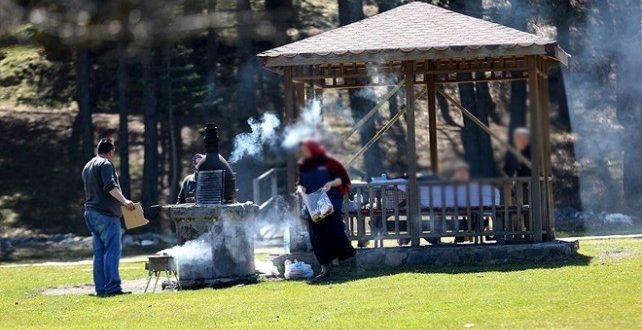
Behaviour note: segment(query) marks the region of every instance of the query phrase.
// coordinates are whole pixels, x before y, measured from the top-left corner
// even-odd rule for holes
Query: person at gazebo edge
[[[197,166],[204,157],[204,155],[197,153],[192,156],[191,162],[194,173],[188,175],[183,179],[178,197],[178,204],[191,202],[195,202],[196,186],[196,174],[198,171]]]
[[[314,280],[323,280],[329,277],[331,268],[337,269],[340,261],[354,256],[356,252],[346,235],[342,215],[343,198],[349,193],[350,180],[346,170],[338,160],[327,154],[325,148],[320,144],[312,140],[305,140],[300,145],[299,176],[299,184],[297,190],[300,194],[311,193],[322,189],[327,192],[335,211],[323,219],[314,222],[306,211],[307,222],[309,227],[310,239],[314,254],[321,266],[321,272]]]
[[[506,161],[503,169],[505,174],[510,178],[521,177],[531,177],[531,169],[525,164],[519,161],[512,153],[508,152],[506,157]],[[531,134],[529,129],[524,127],[519,127],[514,130],[513,137],[513,144],[515,147],[526,159],[531,160],[530,143]],[[510,222],[513,230],[525,230],[528,222],[528,213],[520,219],[514,216],[511,217]],[[525,184],[522,189],[523,204],[529,204],[529,192]],[[519,235],[515,238],[522,238]]]
[[[527,165],[520,162],[512,153],[508,152],[505,159],[504,171],[507,176],[512,178],[515,177],[531,177],[531,170]],[[526,159],[531,160],[530,147],[530,130],[524,127],[519,127],[514,130],[513,137],[513,145]]]

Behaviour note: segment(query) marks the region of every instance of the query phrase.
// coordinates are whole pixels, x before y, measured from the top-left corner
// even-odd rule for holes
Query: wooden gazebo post
[[[547,235],[547,240],[551,240],[555,239],[554,201],[553,198],[553,177],[551,159],[550,126],[550,108],[548,71],[549,63],[542,58],[541,63],[542,67],[541,84],[544,88],[541,88],[543,109],[542,117],[544,144],[544,166],[545,176],[544,174],[546,190],[545,201],[547,208],[547,215],[546,213],[547,223],[545,224]]]
[[[546,233],[546,240],[550,240],[554,239],[554,216],[553,211],[554,207],[553,200],[553,190],[551,157],[550,130],[550,109],[548,87],[548,64],[543,56],[539,56],[537,64],[538,93],[540,110],[539,110],[541,137],[542,161],[541,167],[542,195],[542,228]]]
[[[289,124],[293,123],[295,119],[294,92],[294,86],[292,78],[293,72],[292,74],[293,66],[287,66],[283,68],[284,94],[284,117],[286,123]],[[286,159],[287,191],[291,192],[295,191],[297,178],[296,175],[296,160],[294,154],[288,154]]]
[[[407,169],[408,181],[407,194],[408,208],[407,212],[412,246],[419,246],[420,240],[421,222],[419,208],[419,194],[417,178],[417,157],[416,148],[415,125],[415,94],[414,90],[415,74],[415,61],[403,61],[402,66],[404,71],[406,103],[407,139],[407,146],[408,150],[407,161]]]
[[[530,202],[532,206],[533,241],[542,241],[542,210],[541,205],[542,187],[540,178],[542,174],[541,171],[543,156],[542,151],[542,143],[541,120],[540,116],[541,110],[540,104],[541,100],[539,96],[538,56],[534,55],[527,56],[528,80],[528,91],[530,111],[531,131],[531,162],[532,166],[531,183],[531,195]]]
[[[550,129],[547,64],[542,56],[532,55],[527,57],[530,111],[531,131],[531,155],[532,159],[531,196],[530,202],[532,206],[533,241],[543,241],[543,230],[547,233],[547,240],[553,239],[554,228],[553,213],[551,160],[550,159]]]

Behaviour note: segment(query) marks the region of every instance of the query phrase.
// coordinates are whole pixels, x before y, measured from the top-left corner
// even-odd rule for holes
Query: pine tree
[[[170,176],[168,180],[170,191],[168,198],[168,203],[175,203],[177,196],[177,188],[180,180],[181,170],[182,143],[180,133],[182,129],[182,118],[187,115],[198,114],[203,110],[203,99],[206,93],[206,88],[203,84],[203,78],[192,61],[193,50],[184,44],[180,43],[171,47],[163,47],[159,79],[158,83],[159,87],[158,93],[160,104],[161,118],[166,123],[165,127],[168,131],[163,134],[169,137],[169,170]]]
[[[627,145],[623,153],[623,179],[624,195],[628,205],[633,211],[642,201],[642,153],[638,152],[642,144],[642,135],[641,131],[642,119],[642,86],[639,82],[639,76],[642,71],[642,33],[641,20],[642,12],[640,0],[616,0],[614,4],[614,16],[615,29],[619,37],[616,40],[613,54],[616,70],[616,108],[618,121],[624,126],[624,138]]]
[[[360,20],[364,18],[363,9],[363,0],[338,0],[339,10],[339,21],[340,25],[346,25]],[[367,87],[361,91],[352,89],[349,91],[350,107],[355,118],[362,118],[371,109],[376,105],[375,101],[368,97],[364,97],[364,91],[373,88]],[[364,163],[366,172],[368,177],[372,177],[380,175],[383,169],[379,146],[376,142],[364,154]],[[359,130],[360,139],[362,145],[367,144],[374,136],[376,132],[376,114],[366,122]],[[371,94],[366,91],[365,94]]]
[[[471,175],[475,177],[493,177],[496,172],[496,168],[492,148],[490,136],[479,127],[471,120],[464,116],[464,126],[461,131],[461,135],[464,148],[464,154],[466,162],[471,165]],[[480,120],[483,124],[488,125],[489,116],[494,110],[495,105],[489,93],[488,87],[487,83],[460,83],[459,90],[461,105],[468,110]],[[450,5],[453,10],[475,17],[481,18],[483,10],[482,1],[478,0],[473,1],[451,0]],[[468,79],[472,78],[472,73],[462,73],[458,76],[463,79]]]

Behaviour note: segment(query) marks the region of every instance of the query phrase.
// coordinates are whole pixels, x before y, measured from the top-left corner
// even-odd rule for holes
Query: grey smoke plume
[[[281,123],[277,116],[272,113],[264,113],[260,120],[253,118],[248,119],[248,124],[250,125],[251,131],[246,133],[242,133],[236,136],[234,140],[234,149],[230,158],[230,161],[234,163],[247,156],[253,157],[263,154],[264,148],[266,146],[273,146],[278,137],[277,130]]]
[[[250,127],[250,132],[242,133],[236,136],[234,140],[234,149],[229,160],[234,163],[244,158],[256,158],[260,157],[267,151],[279,152],[283,150],[289,150],[296,147],[303,140],[307,138],[322,140],[328,137],[329,127],[323,122],[321,104],[318,100],[314,100],[302,111],[297,121],[280,129],[282,123],[274,113],[266,113],[259,119],[251,118],[247,121]]]
[[[615,84],[614,58],[621,57],[626,50],[618,47],[624,40],[624,35],[615,32],[611,22],[612,8],[605,2],[594,2],[587,8],[585,20],[575,28],[582,32],[575,49],[571,49],[573,58],[570,63],[570,69],[565,72],[566,76],[565,83],[569,100],[571,124],[575,139],[575,151],[578,163],[578,172],[582,205],[585,211],[602,212],[611,212],[625,208],[620,176],[622,172],[622,153],[628,150],[637,150],[639,146],[635,146],[633,141],[624,141],[624,130],[617,117],[616,109]],[[637,55],[642,57],[642,53],[638,48]],[[635,81],[627,83],[640,84]]]
[[[285,127],[283,134],[283,139],[281,145],[284,149],[292,149],[305,139],[310,138],[317,140],[323,140],[328,137],[329,128],[323,120],[322,113],[321,104],[318,100],[314,100],[309,105],[300,115],[299,119],[293,124]]]
[[[367,64],[366,69],[369,78],[372,83],[380,86],[371,87],[367,88],[362,88],[358,90],[357,95],[362,98],[368,99],[376,103],[380,100],[383,95],[387,93],[390,88],[389,86],[395,85],[397,83],[396,78],[394,75],[387,74],[383,71],[381,66],[377,63],[372,62]]]
[[[211,277],[211,269],[204,267],[199,268],[198,265],[207,265],[211,264],[212,256],[212,249],[211,240],[212,236],[210,233],[206,233],[194,240],[189,241],[182,245],[178,245],[168,249],[159,252],[159,254],[166,254],[174,257],[177,263],[179,270],[197,271],[201,278],[207,278]]]
[[[241,219],[219,219],[218,221],[228,221],[235,224],[243,224],[240,228],[233,226],[222,226],[222,232],[208,232],[193,240],[187,242],[159,252],[172,256],[176,259],[180,273],[189,274],[189,278],[210,278],[212,273],[212,260],[218,256],[212,254],[213,247],[220,247],[223,243],[225,236],[229,240],[225,242],[233,259],[242,262],[246,258],[246,254],[241,252],[246,244],[260,245],[264,243],[270,243],[282,239],[284,230],[296,225],[300,218],[296,209],[280,195],[270,207],[253,218]],[[248,234],[239,236],[239,231]],[[266,267],[265,263],[259,266]],[[233,237],[234,241],[228,241]],[[293,237],[292,240],[298,239]]]
[[[529,27],[538,34],[547,34],[546,29],[554,29],[555,33],[548,35],[561,41],[572,57],[567,68],[563,70],[565,88],[569,105],[569,113],[572,135],[562,137],[574,143],[576,164],[556,164],[561,170],[572,172],[577,168],[582,211],[566,216],[567,208],[556,207],[556,217],[559,225],[564,218],[571,218],[582,222],[585,232],[602,231],[607,227],[631,225],[631,216],[611,212],[624,210],[628,212],[622,188],[623,153],[630,151],[638,152],[640,145],[626,139],[623,122],[617,117],[617,58],[642,57],[639,40],[634,39],[636,27],[618,30],[616,22],[626,18],[635,17],[640,25],[640,12],[618,12],[618,8],[631,11],[634,6],[623,6],[626,0],[581,2],[573,1],[552,1],[543,6],[532,7],[532,2],[521,0],[510,0],[510,9],[501,14],[501,22],[523,30]],[[641,86],[639,81],[634,79],[625,81],[632,86]],[[560,20],[558,26],[564,30],[555,29],[556,20]],[[562,153],[556,149],[553,159]]]

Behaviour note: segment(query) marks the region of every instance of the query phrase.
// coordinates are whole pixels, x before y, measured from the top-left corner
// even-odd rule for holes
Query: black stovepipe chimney
[[[217,127],[214,123],[207,123],[201,133],[203,135],[206,151],[206,157],[204,162],[200,164],[198,171],[223,170],[224,172],[224,187],[223,198],[226,203],[231,203],[235,201],[235,192],[236,194],[235,185],[235,176],[230,166],[224,157],[219,154]]]

